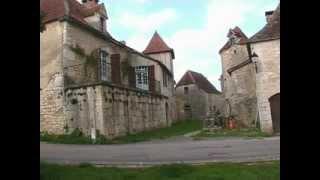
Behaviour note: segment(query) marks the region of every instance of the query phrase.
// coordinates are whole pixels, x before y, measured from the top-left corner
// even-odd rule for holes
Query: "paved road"
[[[257,139],[238,139],[210,140],[192,141],[170,142],[162,143],[164,142],[144,143],[120,145],[71,145],[51,144],[41,143],[40,148],[40,159],[50,162],[69,164],[89,163],[99,165],[124,166],[149,165],[179,163],[191,163],[193,164],[209,162],[226,162],[230,161],[235,162],[252,162],[259,161],[280,159],[280,137],[271,137],[273,138]]]

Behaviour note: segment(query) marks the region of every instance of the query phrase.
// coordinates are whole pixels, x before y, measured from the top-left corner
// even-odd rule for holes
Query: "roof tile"
[[[157,32],[155,32],[153,36],[145,50],[142,52],[145,54],[150,54],[164,52],[172,52],[173,54],[173,49],[169,47],[168,46],[163,40]]]
[[[207,78],[200,73],[199,73],[192,71],[187,71],[182,78],[181,78],[176,87],[177,87],[190,84],[195,84],[201,89],[208,93],[221,94],[207,79]]]
[[[68,15],[69,16],[83,23],[87,24],[87,23],[84,18],[90,15],[99,10],[101,5],[99,5],[95,7],[87,8],[75,0],[41,0],[40,3],[40,9],[44,12],[45,16],[43,22],[45,23],[60,19],[61,18]]]
[[[245,44],[248,39],[248,38],[237,25],[234,29],[230,29],[227,36],[229,37],[229,35],[233,32],[234,32],[236,36],[240,38],[239,44]],[[229,49],[232,45],[229,39],[224,46],[219,50],[219,54],[220,53],[225,50]]]
[[[278,6],[272,15],[272,16],[269,23],[268,23],[258,32],[249,39],[249,42],[257,42],[270,40],[275,39],[279,39],[280,37],[280,3]]]

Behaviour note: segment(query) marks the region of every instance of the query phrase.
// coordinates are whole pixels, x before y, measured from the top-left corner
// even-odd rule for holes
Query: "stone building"
[[[214,107],[221,112],[224,104],[224,100],[222,94],[201,74],[190,70],[185,73],[176,86],[177,110],[179,119],[196,119],[201,120],[205,119],[211,108],[212,111]]]
[[[253,60],[256,67],[256,90],[257,100],[259,112],[260,124],[263,131],[280,133],[280,3],[275,11],[269,11],[265,13],[267,21],[267,24],[258,32],[249,39],[248,43],[250,44],[251,50],[254,56]]]
[[[226,102],[225,112],[227,116],[234,116],[241,127],[255,127],[259,122],[262,131],[271,133],[276,132],[280,132],[280,48],[280,3],[275,11],[269,11],[265,13],[267,23],[262,29],[250,38],[243,33],[239,27],[230,30],[228,34],[228,41],[219,52],[221,56],[223,72],[221,78],[222,91]]]
[[[248,49],[246,42],[248,40],[247,36],[243,33],[239,27],[235,27],[234,29],[230,29],[228,35],[229,40],[223,47],[220,51],[222,62],[222,67],[223,71],[222,78],[222,91],[226,101],[225,112],[227,117],[231,116],[235,116],[238,122],[238,126],[243,127],[253,126],[257,116],[257,107],[256,103],[255,86],[255,73],[254,66],[251,62],[251,59],[249,58]]]
[[[116,40],[109,34],[107,24],[108,16],[104,4],[99,4],[98,0],[83,0],[79,2],[75,0],[40,0],[41,10],[45,13],[44,22],[47,29],[40,34],[40,113],[40,131],[57,134],[71,133],[76,127],[94,138],[97,132],[111,138],[128,134],[169,126],[176,118],[175,111],[174,85],[172,61],[174,58],[174,50],[168,47],[156,32],[143,54],[129,47],[124,43]]]

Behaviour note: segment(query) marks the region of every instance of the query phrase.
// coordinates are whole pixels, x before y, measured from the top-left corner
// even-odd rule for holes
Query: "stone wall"
[[[240,127],[247,127],[254,126],[257,118],[256,91],[255,66],[251,63],[237,69],[229,74],[227,71],[231,68],[249,59],[248,53],[246,45],[234,45],[221,53],[222,61],[223,74],[222,79],[223,83],[223,93],[226,103],[224,114],[227,116],[235,116],[237,122]]]
[[[63,99],[64,95],[64,84],[62,66],[63,46],[63,38],[65,23],[54,22],[52,23],[46,24],[46,30],[40,34],[40,131],[46,131],[52,133],[60,134],[64,133],[65,120],[64,111],[64,103]]]
[[[207,100],[206,94],[201,91],[196,84],[190,84],[188,85],[187,85],[176,87],[176,93],[177,97],[183,100],[183,110],[185,106],[185,105],[189,105],[191,108],[192,119],[197,119],[202,120],[205,116],[206,112]],[[184,94],[184,88],[187,87],[188,89],[188,94]],[[184,112],[186,117],[188,118],[187,112]]]
[[[209,107],[216,107],[220,112],[224,117],[226,115],[223,113],[225,113],[224,109],[225,107],[225,103],[226,103],[224,98],[222,94],[207,94],[208,97],[207,98],[208,102],[206,103],[208,104],[207,111],[209,111]]]
[[[112,43],[104,40],[81,28],[68,23],[67,28],[67,40],[64,46],[66,51],[64,59],[65,76],[74,84],[81,84],[85,82],[92,82],[96,81],[94,72],[96,72],[98,68],[91,68],[91,71],[87,72],[88,76],[85,76],[85,70],[84,59],[80,57],[68,47],[78,45],[84,49],[86,54],[90,54],[97,49],[101,48],[106,51],[110,54],[120,54],[120,59],[121,63],[127,62],[132,67],[144,65],[149,66],[153,65],[155,68],[155,80],[160,83],[161,94],[172,97],[173,93],[173,78],[169,76],[168,83],[167,87],[163,86],[163,73],[167,73],[158,63],[140,55],[128,52],[128,50],[115,45]],[[121,83],[124,85],[129,85],[128,79],[128,75],[122,68],[121,79],[122,79]]]
[[[84,29],[68,22],[55,22],[57,23],[47,24],[47,30],[40,36],[41,40],[41,66],[40,70],[41,76],[40,106],[41,112],[40,127],[40,131],[57,134],[61,134],[71,132],[76,128],[80,128],[88,135],[96,130],[110,138],[119,136],[167,126],[170,126],[177,116],[175,112],[175,103],[173,87],[173,78],[170,79],[168,87],[164,87],[162,83],[164,70],[157,62],[130,52],[127,48],[121,47],[103,39]],[[83,57],[73,51],[70,47],[76,47],[76,45],[85,51],[85,54],[89,55],[97,49],[101,48],[105,50],[110,54],[120,54],[120,63],[128,61],[131,66],[148,65],[155,65],[155,79],[159,81],[162,86],[160,94],[153,94],[129,87],[128,74],[121,69],[121,84],[114,84],[111,82],[106,82],[102,84],[96,78],[97,68],[92,68],[86,69]]]
[[[97,130],[102,134],[106,135],[108,138],[112,138],[125,135],[154,129],[162,127],[170,126],[172,122],[170,115],[167,120],[165,104],[168,103],[169,109],[172,108],[166,97],[153,95],[141,91],[141,92],[119,87],[104,85],[93,85],[91,86],[74,88],[66,90],[66,109],[68,129],[71,131],[76,128],[80,128],[85,134],[90,135],[92,129]]]
[[[172,73],[174,72],[173,69],[173,64],[172,60],[173,61],[171,57],[172,57],[170,52],[168,52],[164,53],[150,54],[149,56],[154,58],[158,60],[164,64]]]
[[[209,111],[210,107],[216,106],[221,112],[223,112],[224,104],[224,100],[222,95],[215,94],[211,94],[207,93],[194,84],[188,84],[190,85],[185,85],[177,87],[176,88],[176,92],[177,110],[179,117],[184,118],[188,117],[185,111],[185,105],[189,105],[191,106],[192,118],[194,119],[203,120],[206,116]],[[188,86],[188,94],[184,94],[184,88]]]
[[[117,46],[110,42],[106,41],[90,32],[84,29],[72,24],[68,23],[66,31],[67,31],[66,39],[66,43],[64,45],[64,52],[65,50],[64,59],[64,69],[66,80],[67,81],[66,86],[70,84],[81,84],[90,82],[94,82],[98,80],[97,76],[98,66],[92,66],[92,67],[85,65],[85,61],[86,61],[85,57],[81,57],[74,52],[70,47],[74,47],[77,45],[84,50],[86,55],[90,55],[99,49],[101,49],[105,51],[109,54],[108,59],[110,62],[110,56],[113,54],[120,54],[120,59],[121,63],[128,60],[129,53],[123,48]],[[122,83],[128,85],[128,79],[123,72],[121,74]],[[111,69],[107,69],[109,81],[111,78]]]
[[[174,93],[174,84],[173,77],[167,75],[168,79],[168,83],[167,86],[164,86],[163,81],[163,73],[169,74],[156,62],[149,60],[145,60],[147,59],[143,57],[136,54],[133,54],[130,58],[130,62],[131,66],[135,67],[138,66],[145,65],[149,66],[154,65],[155,67],[155,80],[159,82],[161,93],[162,94],[169,97],[172,97]]]
[[[272,133],[273,131],[271,112],[270,108],[269,99],[272,96],[280,92],[280,39],[276,40],[254,43],[252,45],[252,51],[256,53],[258,56],[257,70],[258,68],[257,77],[257,89],[256,89],[259,111],[259,116],[261,128],[264,132]]]

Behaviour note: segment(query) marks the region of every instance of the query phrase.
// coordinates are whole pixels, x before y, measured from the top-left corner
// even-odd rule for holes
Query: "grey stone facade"
[[[242,67],[238,68],[231,72],[227,70],[233,68],[242,63],[246,62],[249,58],[247,49],[246,44],[236,44],[221,53],[223,72],[222,78],[223,84],[222,90],[226,102],[225,107],[225,112],[226,117],[233,116],[236,118],[238,124],[237,125],[241,127],[250,127],[255,126],[255,122],[257,115],[257,108],[255,90],[256,92],[255,77],[255,68],[252,64],[248,64]]]
[[[46,23],[46,30],[40,34],[40,41],[41,45],[40,52],[40,131],[56,134],[60,134],[69,133],[76,128],[81,129],[85,134],[90,135],[95,134],[97,130],[108,138],[112,138],[128,134],[169,126],[176,120],[175,106],[173,73],[160,60],[150,57],[135,50],[115,40],[106,32],[100,32],[96,29],[70,18],[66,14],[61,21],[51,21]],[[148,67],[148,89],[139,89],[136,84],[136,74],[133,70],[139,66],[143,66]],[[107,59],[106,80],[101,80],[101,50],[108,53]],[[116,58],[118,64],[112,65],[113,56]],[[73,1],[68,1],[67,6],[75,5]],[[167,77],[165,86],[163,77]],[[76,4],[79,9],[83,7]],[[65,3],[59,4],[64,7]],[[53,3],[51,0],[47,3]],[[52,8],[59,8],[55,6]]]
[[[204,77],[198,73],[189,71],[181,78],[176,87],[177,108],[177,112],[180,119],[191,119],[204,120],[208,114],[210,110],[215,107],[223,114],[224,102],[225,104],[222,94],[214,88],[212,84],[208,81],[202,80],[206,77]],[[188,81],[188,75],[192,76],[192,74],[199,77],[189,78],[195,80],[194,82]],[[207,87],[211,88],[202,88],[205,83]],[[199,84],[199,82],[202,83],[203,84]]]
[[[278,104],[280,104],[279,100],[276,101],[274,107],[271,106],[271,98],[275,96],[280,96],[280,3],[274,12],[266,12],[266,19],[267,21],[265,26],[251,38],[247,38],[241,30],[237,27],[231,30],[228,35],[229,40],[220,51],[223,73],[221,79],[223,93],[227,103],[225,108],[227,115],[234,115],[239,124],[243,127],[256,127],[258,122],[262,131],[269,133],[274,133],[275,127],[279,127],[278,131],[280,131],[280,110]],[[273,110],[274,115],[272,112],[272,108],[277,108]]]

